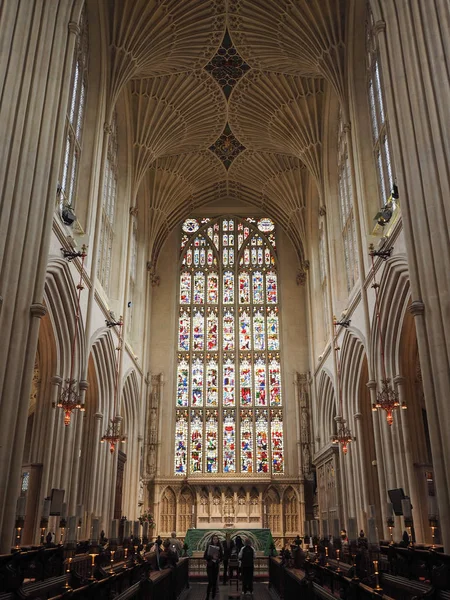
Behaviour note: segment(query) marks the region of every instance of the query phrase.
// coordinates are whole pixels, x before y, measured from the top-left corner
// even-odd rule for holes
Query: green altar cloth
[[[188,545],[187,555],[191,556],[194,551],[204,551],[209,543],[211,538],[214,534],[218,535],[220,540],[224,541],[226,537],[226,533],[230,533],[233,540],[239,535],[244,543],[247,536],[251,541],[252,545],[256,551],[262,551],[266,557],[271,554],[270,547],[273,541],[270,529],[235,529],[227,528],[225,529],[189,529],[186,534],[184,542]]]

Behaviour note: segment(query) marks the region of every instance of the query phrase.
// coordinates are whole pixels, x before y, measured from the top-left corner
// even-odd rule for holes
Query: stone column
[[[433,458],[441,530],[445,551],[450,551],[450,415],[448,407],[450,391],[450,321],[448,317],[450,308],[450,250],[448,225],[450,221],[450,174],[448,168],[450,153],[447,133],[450,129],[450,116],[448,104],[442,100],[450,96],[448,34],[442,24],[448,22],[448,0],[436,0],[432,3],[406,2],[402,0],[380,0],[383,21],[378,36],[382,65],[393,157],[398,184],[411,282],[412,310],[415,317],[417,337]]]
[[[386,514],[387,492],[385,474],[384,458],[382,448],[382,443],[379,425],[379,414],[372,412],[373,416],[373,426],[375,446],[377,466],[378,479],[380,495],[381,517],[384,533],[387,540]],[[375,404],[376,400],[376,389],[377,385],[375,380],[370,380],[367,384],[370,394],[371,404]]]
[[[0,322],[4,360],[0,362],[0,394],[2,401],[0,408],[0,480],[3,484],[0,489],[0,553],[9,551],[16,502],[20,481],[20,470],[26,430],[30,387],[38,338],[39,320],[45,312],[42,301],[63,138],[64,117],[63,112],[67,106],[69,73],[65,64],[65,57],[72,54],[74,43],[68,32],[68,22],[77,16],[72,15],[73,0],[39,1],[17,0],[4,3],[0,28],[0,78],[3,99],[0,117],[0,193],[3,202],[0,217],[0,295],[3,299]]]
[[[359,462],[358,469],[361,479],[360,491],[363,507],[364,517],[367,512],[369,503],[368,500],[368,486],[367,475],[364,463],[364,452],[363,441],[364,437],[362,423],[362,413],[354,413],[354,419],[356,430],[356,445]]]
[[[413,508],[414,526],[417,542],[424,542],[426,537],[423,526],[423,521],[420,509],[421,504],[420,499],[420,495],[417,484],[417,478],[414,467],[414,458],[412,449],[411,436],[408,420],[408,411],[400,410],[398,416],[400,420],[403,436],[407,477],[406,493],[409,494]],[[394,382],[397,386],[400,404],[406,402],[405,385],[405,378],[399,375],[394,378]],[[429,507],[425,506],[423,510],[427,511]]]

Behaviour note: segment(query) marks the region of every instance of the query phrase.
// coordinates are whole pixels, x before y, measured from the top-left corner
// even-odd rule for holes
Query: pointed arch
[[[318,398],[318,404],[319,404],[317,413],[318,419],[318,423],[317,436],[320,437],[320,448],[328,444],[335,430],[335,423],[334,419],[336,415],[336,398],[334,386],[330,372],[326,369],[323,369],[319,379]]]
[[[292,486],[288,486],[283,495],[283,508],[284,530],[284,534],[292,536],[298,534],[299,528],[299,509],[298,496],[295,490]]]
[[[162,492],[160,504],[160,521],[161,519],[160,529],[161,533],[167,535],[176,530],[176,496],[174,491],[171,486],[167,486]]]

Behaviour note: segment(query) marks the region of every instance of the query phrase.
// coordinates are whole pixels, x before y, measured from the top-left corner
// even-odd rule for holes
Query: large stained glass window
[[[257,219],[228,217],[216,219],[187,219],[182,226],[179,284],[178,349],[176,396],[176,418],[174,471],[180,475],[234,473],[277,475],[284,472],[283,402],[280,359],[279,296],[274,223],[268,218]]]

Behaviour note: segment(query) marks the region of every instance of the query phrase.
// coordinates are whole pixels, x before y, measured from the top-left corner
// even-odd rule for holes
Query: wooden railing
[[[148,553],[143,557],[138,556],[111,564],[104,560],[104,556],[98,556],[93,571],[91,567],[91,557],[87,555],[74,556],[72,560],[70,573],[64,575],[64,555],[60,552],[58,556],[60,575],[54,575],[50,570],[30,569],[30,561],[43,557],[36,555],[31,556],[26,553],[4,556],[0,556],[0,600],[15,600],[19,598],[52,598],[56,600],[69,597],[79,600],[108,600],[113,597],[117,600],[135,599],[144,600],[176,600],[189,585],[189,559],[185,558],[180,560],[174,569],[167,569],[160,571],[151,571],[151,566],[155,564],[152,554]],[[49,577],[41,577],[28,582],[23,574],[27,572],[51,573]]]
[[[376,588],[377,581],[374,575],[368,577],[366,582],[362,582],[356,575],[356,570],[330,560],[328,567],[312,561],[305,561],[302,569],[296,569],[284,564],[280,558],[271,558],[269,566],[269,585],[279,598],[288,600],[302,596],[302,600],[312,600],[316,598],[323,600],[330,600],[338,598],[351,598],[351,600],[372,600],[376,598],[407,600],[432,598],[432,600],[450,600],[450,570],[447,566],[447,561],[450,557],[441,554],[430,559],[436,561],[431,573],[431,580],[407,579],[401,576],[381,573],[378,581],[380,585]],[[420,554],[414,559],[419,560]]]

